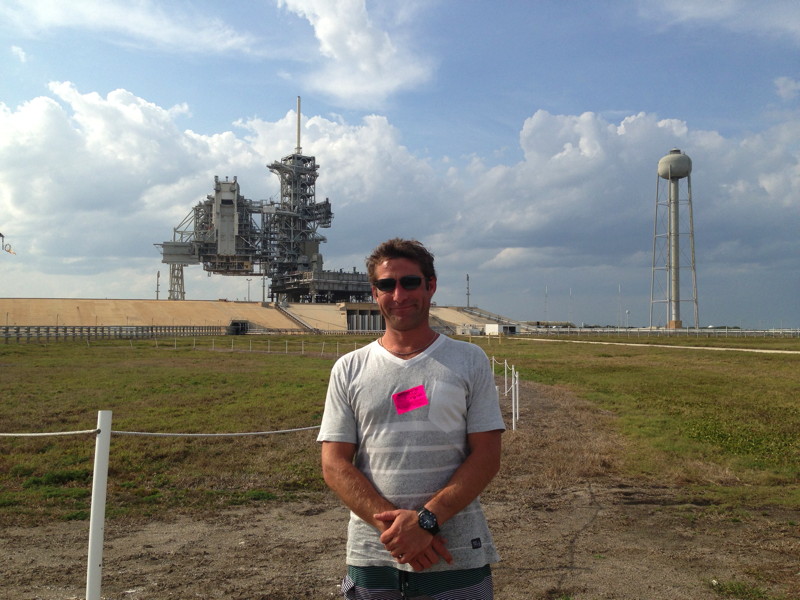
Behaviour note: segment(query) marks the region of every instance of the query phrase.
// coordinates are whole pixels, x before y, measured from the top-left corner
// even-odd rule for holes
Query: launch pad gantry
[[[329,198],[317,203],[315,186],[319,167],[314,156],[303,155],[300,144],[300,97],[297,101],[297,145],[295,152],[267,166],[280,180],[280,201],[253,201],[242,196],[237,178],[221,180],[214,176],[214,192],[197,204],[182,222],[174,229],[173,240],[157,244],[161,249],[163,262],[170,266],[169,300],[185,300],[183,266],[199,264],[209,273],[238,276],[260,276],[271,280],[269,299],[281,302],[318,302],[369,301],[371,289],[366,274],[353,271],[323,271],[323,258],[318,246],[327,239],[317,230],[331,227],[333,215]]]

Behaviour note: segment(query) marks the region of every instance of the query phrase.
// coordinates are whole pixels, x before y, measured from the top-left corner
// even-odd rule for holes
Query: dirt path
[[[779,510],[722,512],[707,506],[680,504],[678,490],[623,480],[616,475],[616,461],[625,448],[607,431],[610,417],[560,389],[522,383],[523,409],[518,431],[506,433],[503,471],[484,495],[484,502],[503,561],[495,566],[496,600],[550,599],[681,600],[719,599],[721,587],[736,581],[770,593],[765,598],[800,599],[800,546],[797,514]],[[109,600],[158,600],[175,599],[284,600],[336,598],[342,573],[347,512],[329,495],[316,503],[270,504],[232,510],[206,518],[178,518],[135,525],[112,521],[107,525],[103,575],[103,597]],[[0,532],[0,598],[10,600],[70,600],[84,597],[88,523],[70,522],[35,528],[8,528]]]

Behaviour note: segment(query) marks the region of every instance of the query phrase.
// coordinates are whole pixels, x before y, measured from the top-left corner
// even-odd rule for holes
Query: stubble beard
[[[398,331],[411,331],[429,323],[429,305],[418,306],[414,312],[403,315],[396,315],[388,309],[381,309],[388,328]]]

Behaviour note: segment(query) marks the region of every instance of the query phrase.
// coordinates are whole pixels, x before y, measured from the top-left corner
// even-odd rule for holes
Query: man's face
[[[431,300],[436,288],[436,279],[426,281],[419,266],[413,261],[404,258],[388,259],[376,266],[375,273],[376,279],[392,278],[396,280],[395,289],[391,292],[383,292],[373,286],[372,293],[386,322],[387,329],[393,329],[399,331],[408,331],[428,326],[429,312]],[[423,279],[421,284],[416,290],[406,290],[400,284],[400,279],[405,276],[417,276]]]

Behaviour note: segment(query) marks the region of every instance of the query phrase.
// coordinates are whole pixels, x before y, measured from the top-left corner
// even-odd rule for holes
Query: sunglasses
[[[422,282],[423,278],[419,276],[411,275],[400,277],[399,283],[402,288],[409,291],[418,289]],[[385,293],[395,291],[398,280],[394,278],[385,278],[376,280],[373,285],[380,291]]]

